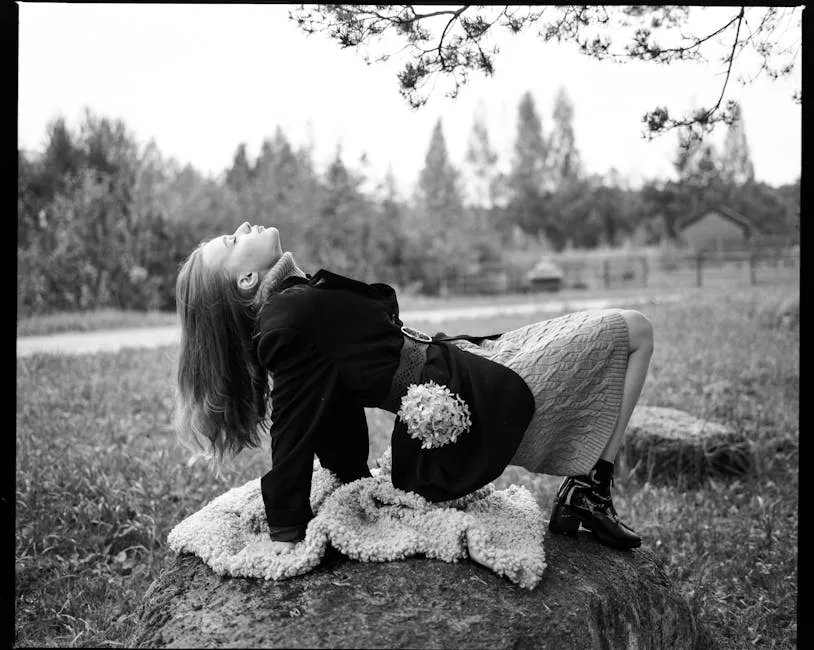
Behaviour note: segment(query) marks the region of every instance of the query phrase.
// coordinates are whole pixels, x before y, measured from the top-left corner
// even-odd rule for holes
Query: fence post
[[[642,266],[642,273],[643,287],[648,287],[648,277],[649,269],[648,260],[646,256],[641,256]]]
[[[702,269],[703,265],[703,253],[699,252],[696,258],[696,287],[702,287],[703,281],[702,275],[703,275]]]
[[[607,290],[610,286],[610,270],[609,265],[610,263],[608,259],[605,259],[603,262],[604,285]]]
[[[756,284],[756,275],[755,271],[756,263],[756,251],[750,251],[749,260],[750,282],[751,286]]]

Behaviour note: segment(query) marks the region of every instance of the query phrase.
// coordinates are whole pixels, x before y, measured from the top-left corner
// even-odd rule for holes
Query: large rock
[[[544,541],[548,565],[543,579],[534,591],[527,591],[469,560],[454,564],[422,559],[380,563],[354,562],[332,551],[313,572],[281,582],[218,577],[195,556],[185,554],[175,558],[147,591],[129,647],[231,647],[436,648],[635,649],[661,648],[674,650],[712,647],[709,636],[701,629],[686,601],[676,592],[649,549],[622,552],[605,548],[584,532],[576,540],[547,533]]]
[[[723,424],[703,420],[683,411],[671,408],[648,406],[637,406],[630,420],[619,462],[628,472],[634,469],[638,476],[651,482],[670,483],[678,482],[688,487],[697,485],[708,477],[732,477],[744,475],[754,466],[754,453],[752,443],[730,427]]]

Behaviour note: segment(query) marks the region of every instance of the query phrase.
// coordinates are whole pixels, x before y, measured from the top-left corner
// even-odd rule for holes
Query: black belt
[[[446,336],[441,336],[434,338],[420,331],[402,325],[401,330],[404,335],[404,342],[401,349],[399,365],[393,376],[389,393],[379,407],[395,414],[400,407],[401,399],[405,394],[409,385],[419,383],[422,370],[426,362],[428,345],[432,342],[440,341],[466,340],[477,344],[481,341],[498,338],[501,334],[482,336],[461,335],[452,337]]]

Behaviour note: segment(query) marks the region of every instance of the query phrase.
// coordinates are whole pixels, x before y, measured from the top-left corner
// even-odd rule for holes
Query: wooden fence
[[[561,290],[579,289],[660,288],[748,285],[766,283],[799,281],[800,257],[799,247],[794,249],[760,249],[699,253],[669,250],[657,252],[621,254],[603,257],[587,251],[582,259],[572,255],[565,257],[551,256],[551,260],[562,272]],[[443,291],[453,294],[485,294],[518,293],[537,290],[527,279],[527,270],[497,263],[483,266],[469,273],[446,277]]]

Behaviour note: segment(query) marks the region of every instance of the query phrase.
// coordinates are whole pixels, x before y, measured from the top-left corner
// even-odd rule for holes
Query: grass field
[[[175,348],[76,357],[42,355],[18,360],[16,419],[16,646],[123,646],[143,594],[167,560],[166,536],[172,526],[225,490],[264,473],[269,467],[267,451],[244,452],[218,480],[202,462],[189,467],[170,430]],[[656,351],[641,403],[683,409],[700,417],[731,424],[754,441],[758,461],[753,475],[732,482],[710,481],[698,490],[652,486],[633,476],[618,476],[614,499],[622,517],[644,536],[644,543],[656,552],[671,578],[724,649],[796,647],[798,502],[799,312],[793,307],[800,288],[775,286],[699,293],[689,302],[642,307],[656,328]],[[529,486],[547,514],[558,480],[509,467],[497,484],[516,482]],[[504,316],[476,322],[464,321],[427,326],[432,331],[487,333],[527,324],[529,318]],[[392,415],[370,410],[371,461],[387,447]]]

